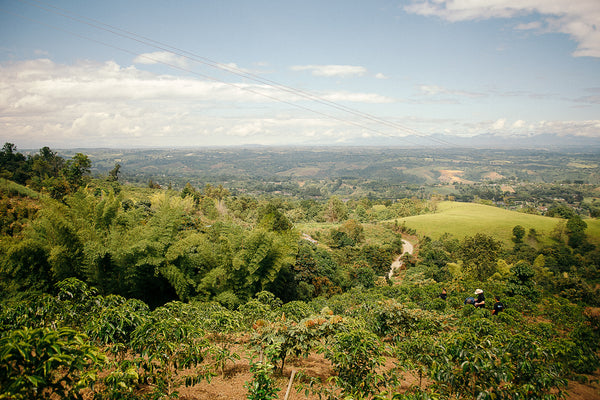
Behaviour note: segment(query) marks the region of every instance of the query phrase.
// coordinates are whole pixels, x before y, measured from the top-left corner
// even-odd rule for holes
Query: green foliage
[[[325,313],[319,316],[312,316],[297,322],[286,319],[284,315],[272,322],[264,320],[259,320],[254,323],[253,328],[253,334],[251,340],[253,346],[263,352],[267,351],[273,365],[280,363],[278,370],[282,374],[285,364],[286,358],[291,355],[298,357],[301,356],[306,356],[320,343],[335,333],[346,329],[347,321],[340,316],[329,313]]]
[[[518,295],[534,299],[539,296],[539,291],[535,286],[533,279],[535,275],[533,268],[526,261],[520,261],[513,265],[510,269],[511,274],[508,281],[507,288],[508,292],[513,296]]]
[[[573,248],[578,248],[584,246],[586,243],[586,237],[585,232],[587,225],[585,221],[578,215],[574,215],[567,220],[566,227],[568,234],[568,244]]]
[[[346,396],[370,396],[378,392],[378,388],[384,384],[384,378],[377,371],[384,363],[384,353],[383,346],[376,335],[371,332],[356,327],[347,331],[337,333],[333,338],[330,346],[321,349],[327,359],[331,361],[333,369],[338,374],[333,378],[337,386],[341,389],[342,394]]]
[[[373,331],[383,337],[387,336],[397,341],[409,336],[417,332],[424,334],[434,334],[442,329],[442,319],[435,314],[419,309],[411,309],[393,299],[379,302],[371,312],[373,320]]]
[[[351,267],[348,272],[350,281],[353,286],[361,286],[365,288],[370,288],[374,287],[375,283],[376,274],[371,266],[363,262],[358,262]]]
[[[248,391],[247,399],[252,400],[271,400],[277,398],[277,394],[280,390],[276,385],[272,376],[274,366],[268,362],[250,360],[250,371],[253,375],[253,380],[244,384]]]
[[[140,379],[153,384],[155,395],[173,397],[177,395],[176,388],[182,384],[190,386],[210,377],[213,373],[206,367],[200,366],[206,356],[209,346],[203,332],[198,325],[174,316],[172,311],[164,308],[158,308],[131,333],[130,348],[140,357],[135,361],[139,363]],[[193,374],[180,376],[180,370],[193,369]]]
[[[41,332],[36,340],[80,341],[74,337],[52,339],[56,332],[67,329],[88,334],[90,343],[103,346],[111,360],[110,365],[90,362],[72,373],[64,366],[51,379],[67,374],[61,390],[87,386],[98,398],[175,397],[179,386],[193,384],[219,373],[225,378],[228,367],[239,359],[235,345],[252,326],[251,344],[267,361],[250,363],[255,379],[247,384],[249,398],[275,398],[274,372],[281,373],[289,357],[303,357],[319,348],[332,363],[337,375],[318,395],[333,398],[458,398],[551,399],[562,396],[566,377],[581,380],[598,368],[599,324],[587,306],[598,305],[598,250],[594,250],[599,224],[575,215],[571,207],[553,210],[570,216],[568,222],[476,204],[439,202],[440,196],[429,197],[426,188],[406,183],[409,176],[388,168],[403,185],[380,183],[324,176],[322,182],[307,179],[302,188],[290,177],[255,183],[243,196],[212,181],[201,192],[188,185],[180,192],[118,185],[119,168],[115,167],[104,180],[89,180],[88,158],[80,153],[67,163],[46,147],[33,157],[20,155],[9,143],[0,151],[0,175],[15,181],[0,181],[0,292],[7,299],[0,304],[0,339],[16,341],[16,332]],[[394,351],[399,367],[418,372],[420,385],[402,394],[378,393],[382,390],[396,390],[397,369],[382,366],[383,343]],[[375,278],[386,271],[402,247],[401,233],[421,236],[417,254],[403,258],[404,268],[393,286]],[[463,297],[479,286],[491,295],[501,295],[507,311],[491,317],[489,310],[463,306]],[[464,199],[476,196],[489,203],[503,195],[491,184],[438,188]],[[572,204],[584,192],[593,197],[593,189],[559,185],[540,188]],[[94,380],[80,377],[107,366],[101,385],[91,386]],[[437,298],[441,287],[449,288],[447,301]],[[50,389],[38,389],[37,397],[50,396]],[[41,194],[16,184],[24,181]],[[555,242],[548,237],[556,224]],[[254,195],[262,191],[270,193],[268,197]],[[515,193],[515,201],[528,201]]]
[[[517,244],[522,243],[523,239],[525,235],[525,229],[522,225],[517,225],[513,228],[512,232],[513,236],[513,241]]]
[[[15,399],[49,399],[55,396],[66,399],[83,399],[82,389],[92,389],[98,378],[98,371],[106,362],[106,357],[95,347],[88,344],[86,336],[72,329],[62,328],[55,330],[47,328],[24,328],[11,331],[0,338],[0,397]]]
[[[259,208],[258,213],[258,219],[259,225],[270,231],[283,232],[290,230],[293,226],[292,222],[290,221],[280,209],[279,205],[272,201],[271,201]]]
[[[86,329],[90,337],[103,345],[106,345],[113,354],[117,354],[123,356],[133,338],[133,333],[144,323],[149,316],[149,310],[147,304],[135,299],[126,299],[115,296],[116,300],[109,305],[102,307],[98,312],[93,314],[86,325]]]
[[[283,315],[289,320],[298,322],[310,316],[313,312],[312,308],[306,303],[302,301],[292,301],[284,304],[281,308],[282,315]]]
[[[459,255],[463,261],[465,269],[473,279],[480,281],[484,281],[493,275],[496,270],[496,262],[503,245],[497,240],[491,236],[484,234],[478,233],[473,236],[464,238],[459,249]]]

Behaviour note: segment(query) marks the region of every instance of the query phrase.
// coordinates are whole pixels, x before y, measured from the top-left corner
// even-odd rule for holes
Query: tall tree
[[[459,250],[459,255],[463,262],[465,270],[476,280],[483,281],[487,279],[496,272],[496,262],[502,249],[502,245],[500,241],[491,236],[482,233],[478,233],[473,236],[465,237],[461,243]]]
[[[65,166],[63,169],[63,173],[65,177],[69,183],[75,190],[84,183],[85,179],[89,176],[91,169],[91,162],[89,158],[82,153],[77,153],[72,159],[67,161]]]
[[[324,211],[324,217],[327,222],[338,222],[347,219],[348,215],[348,211],[346,206],[343,201],[336,196],[332,196],[329,200]]]
[[[575,249],[580,247],[586,243],[586,239],[585,230],[587,228],[587,224],[579,215],[575,215],[567,220],[566,226],[568,238],[568,245]]]

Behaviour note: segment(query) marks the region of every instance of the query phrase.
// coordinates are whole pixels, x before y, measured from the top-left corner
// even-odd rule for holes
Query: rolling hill
[[[438,239],[444,232],[460,238],[478,233],[484,233],[498,238],[506,245],[511,245],[512,229],[517,225],[523,226],[528,233],[533,228],[541,240],[545,240],[562,220],[561,219],[522,213],[480,204],[444,201],[438,204],[436,212],[431,214],[425,214],[398,219],[399,224],[403,223],[409,228],[415,229],[419,235],[423,235]],[[600,221],[596,220],[586,219],[588,226],[586,232],[591,241],[595,243],[600,243]]]

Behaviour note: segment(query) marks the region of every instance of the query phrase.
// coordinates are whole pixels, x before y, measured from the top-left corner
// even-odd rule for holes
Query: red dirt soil
[[[252,375],[249,370],[249,363],[241,350],[242,359],[233,364],[228,365],[225,378],[218,376],[211,379],[210,383],[206,382],[190,387],[180,387],[179,392],[180,398],[184,400],[242,400],[247,398],[247,390],[244,383],[252,380]],[[318,377],[325,381],[334,374],[329,363],[319,354],[312,354],[308,357],[288,360],[282,377],[275,378],[277,386],[281,389],[278,394],[278,398],[283,400],[285,395],[292,370],[301,371],[305,374],[312,377]],[[600,370],[593,375],[588,377],[588,383],[581,383],[570,380],[567,392],[566,400],[600,400]],[[319,395],[310,393],[307,397],[303,391],[299,392],[296,389],[298,383],[296,378],[287,400],[319,400]],[[402,377],[401,386],[391,389],[397,392],[405,392],[410,386],[419,384],[418,378],[408,373],[404,373]],[[390,361],[386,367],[390,367],[394,364]]]

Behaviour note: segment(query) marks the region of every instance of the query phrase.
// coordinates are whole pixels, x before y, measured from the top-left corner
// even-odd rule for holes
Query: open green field
[[[446,201],[439,203],[436,213],[408,217],[397,220],[400,224],[404,223],[407,227],[415,229],[419,235],[424,235],[434,238],[439,238],[443,233],[448,233],[458,238],[462,238],[466,236],[471,236],[477,233],[484,233],[498,238],[507,245],[511,245],[512,230],[515,225],[522,225],[528,233],[532,227],[539,235],[540,239],[544,241],[561,220],[556,218],[527,214],[479,204]],[[591,241],[595,243],[600,243],[600,220],[585,219],[588,226],[586,232]]]

